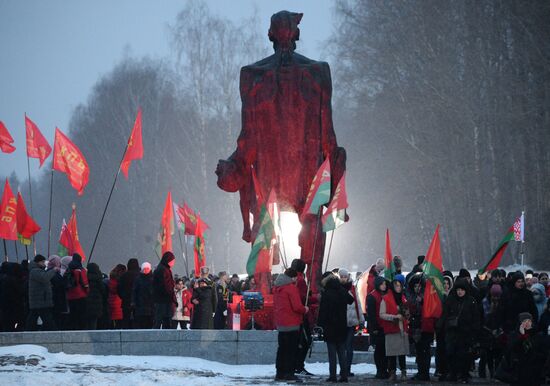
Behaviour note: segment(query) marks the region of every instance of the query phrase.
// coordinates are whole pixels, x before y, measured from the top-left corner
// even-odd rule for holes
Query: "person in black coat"
[[[387,358],[385,354],[385,336],[383,328],[380,323],[379,309],[382,298],[385,294],[388,287],[388,283],[383,276],[377,276],[374,280],[374,290],[368,294],[366,299],[367,307],[367,327],[369,332],[370,344],[374,346],[374,361],[377,369],[376,376],[377,379],[387,379],[389,376],[387,362]]]
[[[471,348],[480,329],[480,324],[479,307],[474,297],[467,293],[469,285],[464,278],[457,278],[453,288],[449,294],[443,308],[443,314],[438,322],[443,324],[445,331],[445,338],[446,352],[450,369],[450,374],[448,377],[442,376],[439,380],[456,381],[458,379],[463,382],[468,382],[469,376],[469,369],[472,361],[471,352]]]
[[[516,330],[517,322],[519,314],[523,312],[528,312],[533,316],[533,320],[538,320],[538,312],[532,293],[526,288],[524,276],[522,272],[518,271],[512,274],[508,290],[503,292],[499,305],[498,311],[499,319],[501,323],[501,328],[508,334]]]
[[[155,271],[153,277],[153,294],[155,311],[154,328],[160,329],[158,328],[171,329],[171,321],[177,302],[174,290],[175,284],[171,269],[175,263],[175,257],[172,252],[168,251],[163,254],[160,262]]]
[[[217,299],[217,295],[215,291],[212,287],[212,282],[204,278],[198,280],[199,287],[194,289],[191,302],[194,304],[193,317],[191,327],[193,329],[213,329],[213,314],[216,308]]]
[[[134,309],[135,322],[137,328],[144,329],[148,329],[152,328],[154,311],[153,304],[153,274],[151,270],[151,264],[147,262],[144,262],[141,267],[141,272],[140,274],[134,283],[132,299],[132,305]]]
[[[89,263],[87,266],[87,273],[89,285],[89,292],[86,301],[86,317],[88,325],[87,328],[90,330],[97,330],[98,321],[107,310],[104,306],[103,300],[106,295],[107,290],[103,282],[103,275],[99,267],[96,263]]]
[[[3,262],[2,266],[4,274],[0,283],[0,292],[2,295],[0,298],[0,307],[2,310],[2,330],[6,332],[23,331],[25,324],[25,308],[27,292],[25,288],[25,284],[22,270],[20,264],[12,262]]]
[[[65,320],[68,313],[68,305],[66,297],[66,292],[65,281],[60,271],[56,270],[56,268],[61,270],[61,257],[52,254],[48,260],[47,271],[54,270],[56,271],[50,282],[52,286],[53,312],[53,318],[58,330],[63,330],[65,327]]]
[[[322,280],[321,284],[324,288],[321,298],[319,309],[318,325],[323,328],[324,339],[327,345],[329,360],[329,371],[330,375],[327,382],[336,382],[336,357],[338,357],[340,368],[340,382],[347,382],[348,376],[347,371],[348,371],[345,342],[347,334],[347,305],[354,303],[354,298],[342,285],[337,276],[330,274]]]
[[[134,283],[140,273],[140,268],[138,260],[135,258],[128,259],[127,267],[127,271],[121,275],[118,285],[118,293],[122,301],[122,310],[123,312],[122,329],[129,329],[134,328],[133,323],[134,316],[132,306],[131,308],[132,292]]]
[[[529,313],[523,312],[518,317],[519,326],[515,331],[511,332],[510,337],[505,355],[506,359],[502,364],[508,366],[511,373],[511,379],[504,380],[514,385],[536,386],[544,383],[544,371],[547,369],[545,363],[547,360],[549,350],[548,343],[548,337],[537,331],[534,327],[534,322],[535,318]],[[497,379],[502,379],[499,377],[501,368],[497,372]]]

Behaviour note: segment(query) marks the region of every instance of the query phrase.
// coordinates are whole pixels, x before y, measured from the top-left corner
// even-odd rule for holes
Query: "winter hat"
[[[444,282],[446,279],[449,283],[449,287],[452,288],[453,284],[453,278],[451,276],[445,275],[443,276]]]
[[[43,255],[37,254],[34,258],[34,262],[37,263],[43,261],[47,260],[46,259]]]
[[[403,264],[402,262],[402,258],[399,256],[397,255],[393,257],[393,261],[396,267],[397,268],[401,268]]]
[[[471,275],[467,269],[463,268],[461,268],[459,272],[458,278],[467,278],[465,277],[471,278]]]
[[[423,263],[425,259],[425,255],[419,255],[417,258],[417,265],[419,265],[423,264]]]
[[[490,292],[490,296],[493,297],[500,297],[502,294],[502,287],[498,284],[493,284],[491,287]]]
[[[339,276],[342,277],[349,277],[350,275],[348,271],[349,270],[343,269],[345,268],[340,268],[338,272]]]
[[[463,277],[459,277],[455,282],[453,288],[457,289],[461,289],[466,290],[468,286],[467,282],[466,281]]]
[[[305,266],[306,266],[304,261],[300,259],[294,259],[291,263],[291,268],[295,269],[297,272],[302,273],[305,271]]]
[[[533,319],[532,315],[528,312],[523,312],[518,315],[519,322],[521,323],[526,320],[529,319],[532,321]]]
[[[284,271],[284,273],[285,275],[291,278],[293,278],[297,276],[297,274],[296,270],[292,268],[289,268]]]
[[[446,270],[442,272],[442,273],[443,276],[447,276],[454,280],[454,276],[452,272],[453,271]]]
[[[511,274],[511,281],[512,283],[516,283],[516,281],[521,280],[525,280],[525,277],[521,271],[517,271]]]
[[[139,271],[140,268],[138,260],[135,258],[130,258],[127,263],[127,270],[136,272]]]
[[[202,274],[209,274],[209,267],[204,266],[200,268],[201,275]]]
[[[384,259],[381,258],[377,259],[375,266],[377,267],[375,268],[377,272],[381,272],[385,267],[385,264]]]
[[[393,281],[399,281],[402,285],[403,287],[405,283],[405,277],[401,274],[397,274],[396,276],[395,274]]]
[[[144,262],[143,264],[142,262],[141,268],[141,272],[143,272],[148,268],[150,272],[151,268],[151,264],[148,262]]]
[[[55,255],[51,255],[48,260],[48,266],[47,264],[48,269],[59,268],[61,268],[61,259],[59,256]]]

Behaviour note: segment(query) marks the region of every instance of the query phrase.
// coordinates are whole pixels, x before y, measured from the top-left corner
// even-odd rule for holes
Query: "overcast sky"
[[[93,86],[100,77],[110,71],[123,57],[128,50],[133,57],[149,56],[154,57],[166,57],[170,54],[168,45],[167,26],[174,22],[176,15],[185,5],[186,1],[164,0],[47,0],[0,0],[0,119],[7,127],[15,141],[16,151],[10,154],[0,153],[0,175],[8,175],[14,170],[22,180],[27,176],[24,116],[25,112],[39,127],[53,148],[54,127],[68,132],[68,121],[73,110],[79,103],[85,103]],[[301,37],[297,51],[315,59],[321,58],[322,44],[331,31],[331,9],[333,2],[329,0],[207,0],[211,10],[236,22],[250,16],[256,5],[261,19],[263,33],[259,38],[266,39],[270,16],[274,13],[284,9],[305,14],[300,25]],[[35,177],[38,172],[38,160],[31,158],[31,172]]]

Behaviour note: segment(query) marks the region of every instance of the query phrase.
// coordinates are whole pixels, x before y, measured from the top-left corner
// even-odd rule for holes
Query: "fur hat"
[[[533,316],[528,312],[523,312],[518,315],[519,322],[521,323],[526,320],[529,319],[532,321],[533,320]]]
[[[471,278],[471,274],[470,273],[467,269],[463,268],[462,267],[459,271],[458,279],[459,278],[467,278],[465,277]]]

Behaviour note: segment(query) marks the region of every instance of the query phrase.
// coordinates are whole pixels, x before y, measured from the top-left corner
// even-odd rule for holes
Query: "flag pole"
[[[3,239],[4,253],[5,256],[4,261],[9,261],[8,254],[7,255],[7,250],[6,239]]]
[[[331,235],[329,246],[328,252],[327,259],[325,267],[325,273],[328,269],[328,265],[330,256],[331,248],[333,240],[334,232],[336,230],[332,230]]]
[[[27,260],[29,260],[28,247],[29,246],[25,245],[26,256]]]
[[[184,249],[182,243],[181,232],[179,228],[178,230],[178,235],[180,247],[183,256],[186,264],[185,269],[186,267],[186,276],[189,277],[188,267],[187,260],[187,256],[185,252],[184,254]]]
[[[48,234],[47,252],[48,258],[50,255],[50,249],[51,229],[52,210],[53,192],[53,183],[54,175],[53,162],[52,164],[51,174],[50,185],[50,194],[49,213]]]
[[[188,254],[188,248],[187,243],[188,245],[187,236],[188,235],[184,234],[185,248],[185,254],[186,260],[185,258],[186,270],[187,274],[189,271]],[[189,275],[188,278],[190,278]]]
[[[27,164],[28,174],[29,188],[30,208],[31,213],[31,217],[34,218],[33,212],[32,193],[31,177],[30,170],[30,163],[29,158],[27,153]],[[33,233],[32,237],[32,241],[33,245],[34,255],[36,255],[36,250],[35,237]],[[28,255],[27,258],[28,260]]]
[[[15,246],[16,256],[17,262],[19,262],[19,256],[18,252],[17,241],[15,240],[13,240]]]
[[[91,262],[92,257],[95,246],[105,217],[106,213],[108,207],[115,187],[118,177],[120,173],[121,166],[129,146],[129,142],[128,142],[123,153],[119,166],[115,175],[113,183],[102,215],[98,228],[95,235],[88,260],[88,263]]]
[[[313,245],[313,247],[311,263],[309,266],[310,270],[310,276],[307,285],[307,290],[306,295],[305,306],[309,305],[308,304],[310,287],[311,287],[311,283],[313,275],[313,265],[315,256],[315,252],[317,241],[317,234],[319,226],[321,215],[320,217],[320,213],[322,206],[323,205],[321,205],[318,210],[317,214],[317,218],[314,237],[315,237]]]

